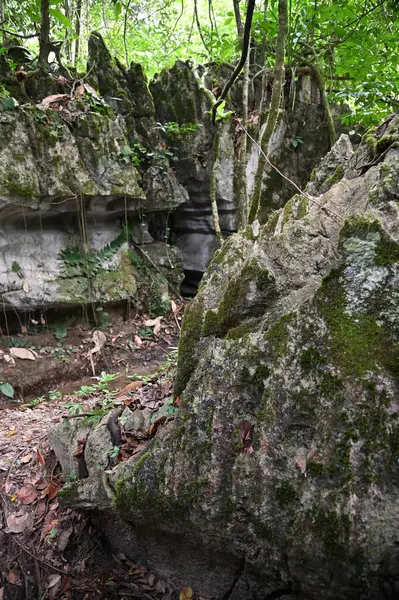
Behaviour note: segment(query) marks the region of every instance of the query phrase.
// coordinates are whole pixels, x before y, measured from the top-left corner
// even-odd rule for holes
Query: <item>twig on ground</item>
[[[13,534],[12,539],[20,548],[34,559],[38,561],[42,564],[56,571],[65,575],[65,571],[55,566],[48,563],[34,554],[19,542],[15,536]]]

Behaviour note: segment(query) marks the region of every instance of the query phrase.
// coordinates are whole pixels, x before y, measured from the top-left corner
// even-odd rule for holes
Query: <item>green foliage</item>
[[[109,451],[109,457],[112,458],[116,458],[118,455],[120,450],[119,446],[114,446],[114,448],[113,449]]]
[[[154,128],[159,130],[167,136],[173,139],[186,136],[192,133],[197,131],[202,125],[197,123],[191,123],[179,124],[175,122],[167,122],[163,124],[159,122],[157,122]]]
[[[296,137],[292,138],[290,143],[291,145],[294,150],[298,149],[304,142],[303,137],[299,136],[294,136]]]
[[[226,100],[223,100],[216,110],[216,121],[220,121],[225,119],[234,113],[231,110],[225,111],[226,104]],[[212,115],[212,111],[208,111],[210,115],[211,113]]]
[[[5,88],[3,84],[0,84],[0,99],[6,99],[10,97],[10,95],[9,91]]]
[[[313,0],[293,0],[290,4],[290,29],[286,52],[294,81],[296,69],[315,64],[323,75],[330,102],[345,102],[350,108],[342,118],[345,124],[360,122],[364,125],[375,122],[397,108],[399,100],[399,7],[397,2],[360,3],[356,0],[328,0],[318,3]],[[76,61],[80,68],[86,63],[87,39],[90,31],[101,31],[112,55],[128,64],[132,61],[142,64],[149,77],[162,68],[172,66],[177,59],[190,61],[194,64],[212,62],[219,64],[235,61],[241,52],[241,41],[238,37],[232,0],[220,0],[210,3],[206,0],[197,0],[198,24],[193,16],[192,5],[178,0],[146,2],[142,0],[114,0],[102,3],[94,2],[87,4],[87,20],[82,21],[78,36],[76,11],[56,0],[51,0],[50,5],[51,39],[68,40],[63,49],[70,61],[73,57],[69,48],[79,36],[81,52]],[[256,43],[253,53],[256,68],[273,68],[277,33],[277,2],[257,2],[253,18],[251,37]],[[40,2],[25,1],[7,3],[6,27],[24,35],[34,33],[40,29]],[[174,122],[156,125],[170,139],[191,133]],[[138,166],[143,159],[137,148],[121,149],[121,160],[133,161]],[[0,110],[8,110],[14,106],[13,99],[5,97],[0,90]],[[94,111],[104,111],[108,108],[92,97],[89,101]],[[26,43],[33,52],[38,51],[38,40],[33,38]],[[245,2],[240,2],[242,21],[245,15]],[[224,118],[228,113],[222,110],[218,118]],[[12,70],[17,65],[7,58]],[[11,101],[4,106],[4,99]]]
[[[32,348],[33,346],[31,342],[25,338],[19,337],[11,337],[6,339],[6,345],[9,347],[16,347],[21,348],[23,347],[28,348]]]
[[[58,326],[56,327],[55,336],[57,340],[61,340],[65,338],[67,335],[67,330],[66,328],[61,326]]]
[[[141,326],[139,327],[138,328],[138,332],[141,338],[142,337],[151,337],[152,335],[152,328],[147,326]]]
[[[143,271],[147,269],[147,267],[145,263],[140,256],[134,252],[130,249],[129,250],[128,248],[127,255],[132,264],[138,269]]]
[[[50,15],[53,16],[55,20],[62,25],[67,28],[71,28],[72,24],[70,20],[59,10],[55,8],[50,8],[49,11]]]
[[[47,397],[42,395],[29,401],[29,402],[21,404],[21,408],[31,408],[39,405],[47,401]]]
[[[72,346],[64,346],[60,343],[58,343],[56,347],[50,349],[50,354],[54,356],[55,358],[61,362],[66,362],[71,356],[75,350],[76,348]]]
[[[146,158],[147,153],[147,149],[141,145],[138,141],[134,141],[132,146],[128,145],[123,145],[120,149],[116,154],[118,160],[127,164],[132,163],[136,167],[140,166]]]
[[[67,278],[72,277],[84,277],[91,279],[97,275],[103,267],[103,263],[111,259],[125,242],[128,240],[131,232],[130,226],[126,226],[122,231],[115,239],[101,249],[97,250],[77,247],[79,246],[68,247],[62,250],[59,254],[59,258],[62,262],[61,273],[61,277]]]
[[[9,398],[14,398],[14,389],[12,385],[6,382],[0,382],[0,391],[1,393]]]
[[[21,272],[21,268],[20,264],[16,261],[13,261],[11,268],[12,272],[17,273],[17,274]]]
[[[90,407],[87,411],[87,405],[77,401],[72,401],[64,404],[68,409],[70,414],[77,414],[89,412],[90,413],[81,419],[83,423],[94,427],[98,425],[103,417],[115,406],[114,398],[119,390],[109,390],[109,384],[118,378],[119,374],[110,374],[103,371],[100,376],[93,377],[96,383],[89,385],[82,385],[78,391],[74,395],[78,398],[86,400]]]
[[[14,98],[10,97],[4,97],[0,99],[0,112],[8,111],[18,106],[17,102]]]
[[[99,324],[102,328],[107,327],[110,323],[110,318],[109,313],[105,312],[102,306],[100,306],[96,308],[96,317]]]

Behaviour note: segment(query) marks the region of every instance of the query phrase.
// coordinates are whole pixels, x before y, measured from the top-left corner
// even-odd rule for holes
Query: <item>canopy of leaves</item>
[[[140,62],[150,76],[178,60],[190,59],[195,63],[211,61],[230,62],[238,58],[241,48],[241,40],[238,34],[234,5],[239,6],[241,20],[245,20],[245,0],[146,0],[49,0],[52,39],[65,39],[63,51],[67,64],[75,65],[81,70],[85,69],[88,36],[92,30],[100,31],[113,54],[123,63]],[[399,102],[399,4],[398,0],[291,0],[286,60],[294,75],[301,67],[315,64],[324,75],[331,101],[347,102],[349,108],[344,120],[368,125],[397,109]],[[251,54],[260,70],[273,67],[277,29],[277,0],[258,0],[252,24],[252,37],[257,49]],[[40,0],[0,0],[0,8],[4,29],[23,36],[37,35],[40,30]],[[20,40],[32,50],[37,51],[37,37]],[[3,32],[3,42],[10,38],[10,34]]]

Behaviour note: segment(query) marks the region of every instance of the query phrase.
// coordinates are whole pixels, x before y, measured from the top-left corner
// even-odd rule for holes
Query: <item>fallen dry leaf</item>
[[[158,317],[157,319],[157,323],[155,325],[153,330],[153,334],[157,336],[161,329],[161,321],[162,317]]]
[[[143,386],[143,382],[141,381],[135,381],[128,384],[119,392],[115,398],[116,399],[125,394],[131,391],[135,391]]]
[[[50,481],[47,489],[46,489],[42,491],[42,497],[44,497],[47,495],[49,500],[52,500],[57,494],[61,486],[61,481],[57,480]]]
[[[85,83],[83,84],[86,91],[87,92],[93,96],[99,101],[103,104],[104,104],[104,100],[100,97],[96,90],[89,84],[87,83]]]
[[[61,531],[58,536],[57,543],[57,547],[58,551],[62,553],[66,548],[68,544],[70,537],[73,532],[73,528],[72,527]]]
[[[42,454],[38,448],[36,451],[36,459],[38,463],[43,465],[45,464],[45,460]]]
[[[105,334],[101,331],[99,330],[95,330],[92,336],[92,340],[95,345],[90,351],[89,349],[88,355],[91,355],[96,353],[102,349],[106,342],[106,338]]]
[[[30,453],[26,455],[22,457],[21,456],[20,462],[23,464],[27,464],[32,458],[33,454],[31,453]]]
[[[9,363],[10,365],[15,366],[15,361],[10,355],[6,354],[5,353],[4,358],[5,362]]]
[[[189,600],[192,598],[193,594],[192,588],[190,587],[184,587],[181,591],[179,595],[179,600]]]
[[[143,343],[141,338],[137,335],[135,335],[133,340],[135,345],[140,348],[141,347]]]
[[[25,278],[23,281],[22,287],[24,292],[27,293],[28,293],[30,288],[29,289],[29,284],[27,280]]]
[[[8,572],[7,576],[7,580],[10,584],[20,586],[22,586],[22,581],[20,573],[18,569],[17,568],[13,568]]]
[[[16,434],[17,432],[18,431],[14,429],[10,431],[6,434],[5,438],[6,437],[10,437]]]
[[[16,513],[10,515],[7,519],[7,532],[14,533],[21,533],[28,529],[32,528],[34,521],[34,512],[25,512],[24,514],[20,514]]]
[[[163,317],[159,317],[152,319],[148,319],[144,321],[144,325],[149,327],[153,327],[157,324],[158,320],[162,318]]]
[[[148,432],[151,437],[155,436],[160,426],[166,421],[167,417],[165,416],[159,416],[150,426]]]
[[[52,103],[57,103],[68,100],[69,96],[66,94],[56,94],[48,96],[42,100],[39,106],[41,109],[45,109],[50,107]]]
[[[10,349],[10,355],[14,358],[24,359],[29,360],[36,360],[35,354],[30,350],[26,348],[22,348],[14,347]]]
[[[28,485],[21,488],[18,492],[16,496],[21,503],[25,505],[28,505],[35,501],[37,497],[37,493],[33,486],[32,485]]]
[[[41,517],[45,514],[46,510],[46,501],[44,500],[42,500],[37,504],[35,514],[36,518],[40,518]]]
[[[65,87],[70,84],[70,82],[65,76],[59,75],[57,78],[57,82],[60,86]]]
[[[48,577],[47,584],[48,589],[52,588],[53,587],[58,583],[61,581],[61,575],[59,574],[53,574]]]
[[[77,84],[73,91],[73,96],[74,98],[78,98],[84,95],[85,91],[85,88],[83,84],[79,82],[78,81],[78,86]]]

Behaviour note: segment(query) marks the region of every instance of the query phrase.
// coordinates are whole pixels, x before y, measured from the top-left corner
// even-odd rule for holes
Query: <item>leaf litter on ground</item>
[[[123,557],[116,560],[104,555],[88,520],[80,514],[59,505],[57,495],[65,480],[56,462],[45,432],[68,413],[64,400],[78,402],[87,410],[105,403],[106,407],[122,406],[129,411],[150,412],[151,422],[144,431],[125,431],[122,422],[120,426],[124,442],[119,451],[118,461],[125,460],[133,455],[139,456],[159,427],[174,417],[174,411],[178,409],[178,401],[174,407],[172,396],[177,353],[176,347],[171,345],[176,339],[175,315],[176,308],[172,306],[171,316],[154,321],[152,336],[135,345],[136,352],[144,352],[153,347],[160,347],[165,354],[165,359],[155,372],[145,375],[134,373],[129,376],[134,380],[119,391],[104,387],[102,375],[95,378],[94,389],[85,398],[71,392],[66,398],[53,393],[54,400],[45,400],[31,407],[18,405],[2,410],[3,419],[0,423],[0,508],[6,528],[2,530],[6,538],[7,556],[11,559],[19,554],[18,569],[11,561],[4,573],[9,574],[16,568],[25,579],[27,572],[37,574],[28,578],[27,586],[34,590],[39,584],[47,599],[84,600],[118,597],[133,591],[139,597],[157,600],[177,600],[181,591],[170,582],[159,578],[153,573]],[[98,345],[100,352],[90,353],[93,358],[104,352],[118,352],[121,342],[126,342],[130,334],[126,331],[116,334],[110,328],[103,345],[103,336],[89,336],[81,356]],[[145,315],[135,318],[130,335],[135,335],[149,318]],[[2,577],[0,581],[0,595],[7,596],[9,586],[17,585]],[[85,439],[80,441],[80,451],[84,452]],[[165,414],[157,416],[163,410]]]

